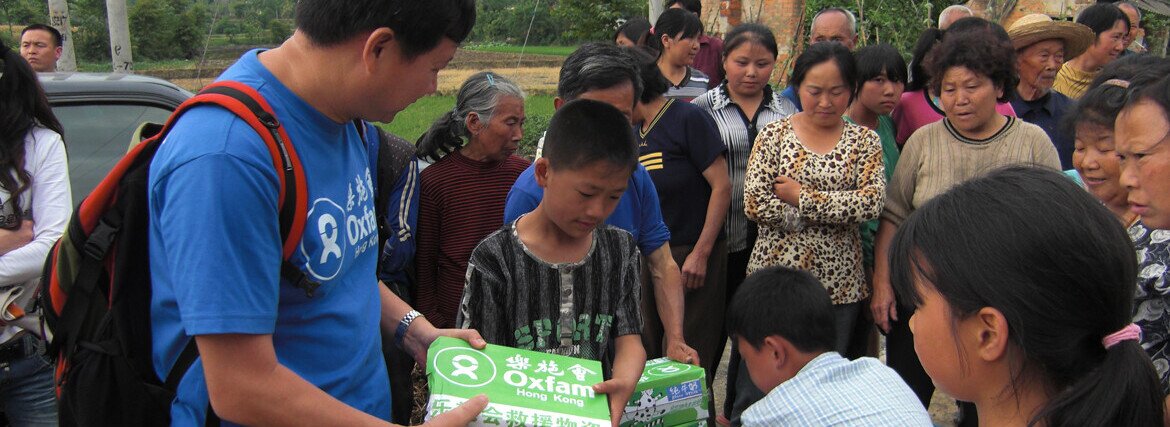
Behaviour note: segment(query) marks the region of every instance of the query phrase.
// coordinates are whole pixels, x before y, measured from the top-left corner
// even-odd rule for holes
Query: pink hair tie
[[[1108,349],[1123,341],[1132,340],[1141,340],[1141,329],[1135,324],[1132,323],[1115,332],[1103,338],[1102,341],[1104,348]]]
[[[656,35],[654,27],[652,26],[649,30],[649,34],[654,35]]]

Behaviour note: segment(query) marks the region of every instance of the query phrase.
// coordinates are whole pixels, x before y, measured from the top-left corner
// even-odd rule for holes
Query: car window
[[[63,126],[65,133],[64,139],[67,149],[73,201],[76,205],[91,191],[127,151],[133,132],[144,122],[164,123],[170,113],[170,110],[153,106],[126,104],[64,104],[54,106],[53,111]]]

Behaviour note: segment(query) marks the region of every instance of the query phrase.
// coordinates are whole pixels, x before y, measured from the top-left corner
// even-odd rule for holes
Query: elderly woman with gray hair
[[[529,162],[513,154],[517,150],[525,120],[524,93],[514,82],[488,70],[472,75],[461,86],[454,108],[437,119],[418,142],[419,156],[436,162],[421,172],[416,264],[417,269],[416,308],[439,328],[452,328],[464,286],[464,277],[471,252],[481,239],[501,227],[506,197],[514,181],[528,167]]]

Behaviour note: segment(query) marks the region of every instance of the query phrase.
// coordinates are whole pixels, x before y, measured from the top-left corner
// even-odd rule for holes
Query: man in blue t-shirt
[[[387,121],[412,102],[434,90],[438,71],[446,65],[475,22],[474,0],[300,0],[296,9],[297,32],[277,49],[249,51],[219,78],[241,82],[257,90],[271,105],[301,159],[307,182],[308,215],[305,230],[289,262],[321,286],[309,294],[281,278],[281,241],[278,216],[279,181],[268,151],[259,136],[238,117],[218,107],[197,107],[183,115],[161,146],[150,169],[150,262],[153,284],[151,315],[155,369],[164,379],[189,341],[194,338],[201,356],[182,377],[171,410],[174,425],[204,425],[209,406],[227,424],[261,424],[358,425],[390,419],[390,394],[381,349],[381,328],[418,360],[425,360],[426,349],[438,334],[459,337],[480,348],[485,344],[476,331],[437,330],[379,282],[374,274],[379,251],[370,158],[360,133],[373,136],[372,126],[355,127],[354,119]],[[434,421],[442,425],[466,425],[487,403],[482,396]]]
[[[698,365],[700,361],[697,352],[686,344],[683,332],[684,291],[678,266],[671,255],[669,243],[670,233],[663,220],[657,192],[647,170],[639,163],[629,180],[627,188],[606,223],[630,232],[634,238],[649,267],[657,318],[650,313],[643,313],[645,327],[642,334],[648,357],[667,356],[676,361]],[[634,65],[637,60],[623,48],[614,45],[591,43],[583,45],[566,59],[561,68],[554,108],[559,108],[567,102],[578,99],[588,99],[607,103],[617,108],[629,118],[635,103],[642,91],[642,82]],[[531,166],[520,175],[507,196],[504,220],[506,224],[535,209],[543,198],[543,190],[535,181],[535,168]],[[542,153],[538,146],[537,157]],[[655,324],[658,317],[661,325]]]

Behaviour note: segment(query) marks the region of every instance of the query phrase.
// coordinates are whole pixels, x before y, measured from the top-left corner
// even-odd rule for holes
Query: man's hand
[[[444,336],[461,339],[471,344],[473,348],[482,349],[488,344],[477,331],[472,329],[437,329],[424,317],[417,317],[407,330],[403,343],[404,348],[415,360],[421,366],[426,366],[427,352],[429,347],[437,337]]]
[[[681,339],[672,340],[668,339],[666,343],[666,354],[668,358],[677,362],[699,366],[701,362],[697,351],[690,347]]]
[[[613,427],[617,427],[620,423],[627,401],[632,394],[636,386],[636,382],[622,379],[614,378],[595,385],[593,387],[594,391],[599,394],[606,394],[610,408],[611,420]]]
[[[773,192],[776,196],[789,205],[799,207],[799,196],[802,186],[799,182],[788,177],[782,175],[777,176],[773,184]]]
[[[23,220],[20,229],[14,230],[0,229],[0,256],[31,243],[34,236],[33,229],[34,222],[30,220]]]
[[[466,426],[474,420],[486,407],[488,403],[488,398],[484,395],[478,395],[455,408],[429,420],[423,426],[442,427],[462,427]]]
[[[705,253],[699,253],[699,251],[692,251],[686,258],[681,270],[681,275],[683,283],[686,289],[691,290],[699,289],[704,286],[708,259],[709,255]]]

